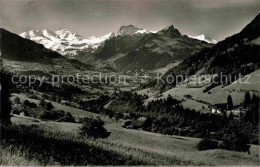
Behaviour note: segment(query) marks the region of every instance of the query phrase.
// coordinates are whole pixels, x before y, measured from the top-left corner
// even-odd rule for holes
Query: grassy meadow
[[[0,149],[8,154],[8,159],[1,156],[1,164],[39,165],[129,165],[216,165],[259,165],[258,152],[259,146],[251,145],[251,156],[243,152],[237,152],[218,149],[216,150],[198,151],[196,146],[201,139],[197,138],[184,137],[180,136],[165,136],[160,134],[139,130],[125,129],[121,127],[122,120],[116,121],[103,117],[105,121],[105,126],[111,134],[107,139],[92,139],[78,135],[78,129],[81,125],[78,123],[71,123],[48,121],[43,121],[29,117],[15,115],[12,117],[13,127],[8,129],[8,136],[4,146]]]
[[[50,121],[44,121],[36,118],[13,114],[11,119],[12,126],[2,127],[2,142],[0,160],[0,165],[93,165],[197,165],[207,165],[211,166],[220,165],[259,165],[259,146],[252,145],[250,150],[251,156],[244,152],[238,152],[219,149],[202,151],[197,150],[197,145],[201,139],[197,138],[186,137],[171,135],[163,135],[156,133],[140,130],[126,129],[121,127],[123,120],[117,121],[106,116],[89,112],[69,106],[62,105],[56,102],[52,102],[55,109],[63,110],[72,114],[77,120],[86,116],[95,117],[99,116],[105,123],[105,127],[111,134],[107,139],[92,139],[78,134],[81,123],[75,123]],[[22,101],[27,100],[36,103],[40,101],[32,99],[23,94],[13,94],[13,96],[18,96]]]

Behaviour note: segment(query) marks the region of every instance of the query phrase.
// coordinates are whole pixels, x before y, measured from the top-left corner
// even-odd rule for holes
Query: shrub
[[[124,116],[124,114],[120,113],[116,113],[115,112],[114,117],[117,122],[118,120],[123,118]]]
[[[45,103],[44,99],[40,99],[39,104],[40,106],[44,107],[46,102]]]
[[[195,130],[191,135],[194,137],[198,138],[202,138],[207,137],[210,135],[209,132],[208,132],[204,130]]]
[[[20,100],[20,98],[16,96],[14,99],[14,103],[17,105],[21,103]]]
[[[110,119],[114,117],[113,111],[112,113],[111,111],[108,115]]]
[[[241,134],[238,135],[238,137],[237,135],[233,141],[233,150],[237,151],[241,151],[245,152],[249,151],[249,149],[251,145],[249,144],[249,140],[245,135]]]
[[[260,139],[253,139],[249,142],[252,144],[259,145],[259,141]]]
[[[51,102],[46,102],[44,106],[45,109],[49,111],[53,109],[54,108]]]
[[[65,115],[65,112],[61,110],[57,110],[59,111],[43,111],[39,116],[40,119],[47,120],[56,120],[60,122],[75,122],[75,118],[70,114],[72,113],[67,112]]]
[[[54,95],[50,95],[49,99],[52,101],[56,101],[56,96]]]
[[[43,120],[53,120],[51,119],[52,117],[51,113],[47,111],[44,111],[40,113],[39,118]]]
[[[250,143],[249,138],[245,135],[241,133],[238,134],[233,137],[229,137],[224,139],[223,144],[224,142],[224,148],[230,150],[246,152],[250,152],[249,151],[251,145],[248,143]]]
[[[197,146],[198,148],[198,150],[202,151],[202,150],[217,149],[218,147],[218,143],[219,142],[208,139],[204,138],[206,139],[203,139],[199,142]]]
[[[34,108],[38,107],[36,106],[38,105],[32,102],[30,102],[29,105],[29,107]]]
[[[55,119],[56,117],[57,119],[65,116],[65,112],[62,110],[59,110],[51,112],[55,115]]]
[[[106,138],[110,135],[109,134],[105,128],[103,127],[104,125],[104,123],[99,117],[96,119],[88,117],[86,117],[82,119],[82,126],[79,133],[82,135],[93,138]]]
[[[23,103],[23,105],[25,108],[28,107],[32,108],[36,108],[38,106],[36,104],[27,100],[26,99]]]
[[[42,95],[42,99],[47,99],[48,97],[46,93],[43,93]]]
[[[59,103],[61,103],[61,99],[58,95],[56,98],[56,102]]]
[[[65,114],[66,115],[58,119],[59,122],[75,122],[75,118],[72,116],[70,112],[68,112]]]
[[[29,97],[29,98],[33,99],[37,99],[39,98],[35,95],[31,95],[27,97]]]
[[[12,112],[12,114],[16,114],[19,115],[22,111],[18,109],[14,109]]]
[[[24,115],[25,116],[29,117],[32,116],[28,113],[29,112],[25,110],[23,111],[22,111]]]
[[[23,102],[23,106],[26,107],[31,103],[27,100],[24,100]]]

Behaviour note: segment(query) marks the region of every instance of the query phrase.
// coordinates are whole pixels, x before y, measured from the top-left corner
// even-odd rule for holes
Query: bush
[[[259,139],[254,139],[249,142],[252,144],[259,145]]]
[[[20,98],[16,96],[14,99],[14,103],[17,105],[21,103],[20,100]]]
[[[70,112],[67,112],[64,117],[59,118],[58,121],[59,122],[75,122],[75,118],[72,116]]]
[[[28,97],[32,99],[38,99],[38,96],[34,95],[29,95]]]
[[[113,112],[110,112],[108,115],[111,120],[114,116]]]
[[[23,102],[23,106],[26,107],[31,103],[27,100],[24,100]]]
[[[58,95],[56,98],[56,102],[59,103],[61,103],[61,99]]]
[[[109,134],[105,128],[103,127],[104,125],[104,123],[99,117],[96,119],[88,117],[86,117],[82,119],[82,126],[79,133],[82,135],[93,138],[106,138],[110,135]]]
[[[25,116],[29,117],[32,116],[28,113],[29,112],[25,110],[23,111],[22,111],[24,115]]]
[[[27,100],[26,99],[23,103],[24,108],[25,107],[36,108],[38,106],[36,104]]]
[[[51,102],[46,102],[44,106],[45,109],[49,111],[53,109],[54,108]]]
[[[218,143],[219,142],[208,139],[202,139],[198,144],[198,150],[202,151],[202,150],[217,149],[218,149]]]
[[[38,105],[32,102],[29,104],[29,107],[34,108],[38,107],[36,106]]]
[[[16,114],[19,115],[22,111],[18,109],[14,109],[12,112],[12,114]]]
[[[224,144],[224,148],[230,150],[245,152],[249,152],[250,147],[251,145],[249,144],[250,142],[248,138],[249,137],[245,137],[247,136],[241,133],[238,134],[233,137],[225,138],[223,142]]]
[[[44,107],[46,102],[45,103],[44,99],[40,99],[39,104],[40,106]]]
[[[43,111],[39,116],[40,119],[45,120],[55,120],[59,122],[75,122],[75,118],[70,114],[72,113],[67,112],[65,115],[65,112],[61,110],[57,110],[59,111]]]
[[[114,117],[117,122],[118,120],[123,118],[124,116],[124,114],[120,113],[116,113],[115,112]]]
[[[245,152],[249,151],[251,145],[249,144],[249,140],[245,135],[241,134],[238,135],[238,137],[237,135],[233,141],[233,150],[236,151],[241,151]]]
[[[52,116],[50,112],[46,111],[44,111],[40,113],[39,118],[39,119],[46,120],[52,120]]]

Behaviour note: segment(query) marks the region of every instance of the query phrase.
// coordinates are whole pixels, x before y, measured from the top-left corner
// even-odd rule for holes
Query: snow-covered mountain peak
[[[55,33],[60,39],[64,39],[72,41],[73,40],[78,40],[84,38],[79,35],[74,33],[73,33],[70,31],[66,29],[63,29],[55,31]]]
[[[188,37],[199,40],[204,41],[208,43],[213,43],[213,44],[217,43],[217,41],[203,34],[202,34],[198,36],[188,36]]]
[[[73,56],[77,54],[77,52],[89,49],[92,51],[96,49],[101,43],[110,37],[114,33],[110,33],[105,35],[101,37],[98,37],[92,36],[88,38],[84,38],[81,36],[66,29],[57,30],[55,31],[48,30],[44,29],[46,30],[31,30],[27,32],[24,32],[20,34],[21,37],[29,39],[41,44],[42,44],[47,48],[51,49],[58,52],[63,55],[68,55]]]
[[[121,26],[117,33],[115,34],[118,35],[127,35],[142,34],[155,33],[158,31],[149,31],[145,29],[143,29],[136,27],[133,25],[129,25],[125,26]]]
[[[136,34],[140,33],[141,34],[153,33],[157,33],[157,31],[149,31],[145,29],[141,29],[143,30],[139,30],[135,32]]]
[[[97,48],[106,40],[111,38],[115,36],[119,36],[130,35],[137,36],[144,35],[150,33],[155,33],[157,32],[152,32],[147,30],[138,28],[132,25],[127,25],[129,26],[121,26],[119,30],[116,34],[112,32],[100,37],[92,36],[85,38],[75,33],[73,33],[67,29],[62,29],[54,31],[48,30],[47,29],[41,30],[31,30],[27,32],[24,32],[20,34],[21,37],[26,38],[41,44],[45,46],[45,47],[54,51],[56,51],[65,56],[71,58],[73,58],[80,53],[84,52],[85,53],[94,53]]]
[[[131,35],[137,32],[139,30],[143,30],[140,28],[138,28],[132,25],[128,25],[126,26],[121,26],[117,33],[117,35]]]

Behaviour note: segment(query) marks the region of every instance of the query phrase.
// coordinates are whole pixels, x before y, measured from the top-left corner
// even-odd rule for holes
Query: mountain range
[[[50,49],[45,48],[44,45],[40,44],[28,39],[25,39],[16,34],[10,32],[2,28],[0,28],[0,52],[1,58],[8,60],[25,62],[36,63],[44,64],[52,66],[53,65],[59,64],[60,65],[65,64],[70,67],[75,69],[88,70],[92,70],[95,68],[93,67],[85,64],[78,61],[79,60],[72,59],[68,59],[57,52],[54,51]]]
[[[140,69],[151,70],[153,69],[167,66],[170,63],[174,63],[174,62],[183,60],[191,56],[196,53],[205,48],[211,47],[212,45],[203,41],[196,40],[189,37],[180,33],[178,29],[177,29],[172,25],[161,30],[156,33],[151,33],[147,34],[140,39],[135,44],[128,48],[129,50],[124,56],[116,60],[115,63],[116,67],[119,71]]]
[[[97,37],[93,36],[86,39],[81,36],[77,34],[73,33],[66,29],[62,29],[62,30],[53,31],[47,30],[32,30],[28,32],[24,32],[19,35],[24,38],[29,39],[38,43],[42,44],[47,48],[58,52],[66,57],[70,58],[74,58],[74,56],[80,52],[85,51],[85,52],[90,51],[90,52],[95,50],[100,44],[114,34],[110,33],[101,37]]]
[[[219,42],[211,48],[207,48],[192,56],[186,59],[181,63],[175,67],[166,72],[163,77],[164,79],[169,75],[191,75],[200,73],[201,74],[213,74],[222,73],[233,77],[240,74],[245,75],[250,73],[260,68],[260,14],[258,14],[249,24],[238,33],[231,36]]]
[[[79,35],[64,29],[56,31],[45,30],[41,31],[38,30],[21,33],[20,37],[3,29],[0,30],[1,40],[1,53],[3,58],[8,58],[26,61],[46,61],[55,58],[61,58],[65,57],[70,59],[74,59],[79,63],[90,64],[99,68],[110,68],[121,72],[138,69],[151,70],[166,66],[177,61],[183,61],[178,66],[171,69],[166,73],[184,73],[193,74],[200,70],[205,73],[216,73],[221,71],[229,74],[241,71],[242,66],[247,66],[251,63],[255,68],[259,68],[260,53],[259,48],[259,38],[260,34],[259,17],[259,13],[254,20],[250,23],[240,32],[214,45],[209,42],[215,43],[216,41],[211,39],[204,35],[193,37],[181,34],[173,25],[167,27],[159,31],[154,32],[135,27],[134,25],[122,26],[115,34],[113,32],[101,37],[91,37],[86,39]]]
[[[91,37],[86,39],[79,35],[71,32],[65,29],[55,31],[45,30],[41,31],[37,30],[33,30],[19,34],[24,38],[29,39],[41,44],[50,49],[58,52],[65,57],[78,60],[84,63],[94,65],[99,68],[106,67],[112,68],[118,71],[122,71],[140,69],[152,69],[162,67],[177,60],[182,60],[203,49],[213,45],[202,40],[196,40],[185,35],[181,35],[178,30],[171,26],[159,31],[150,31],[136,27],[132,25],[125,26],[121,26],[119,30],[115,33],[109,33],[101,37]]]

